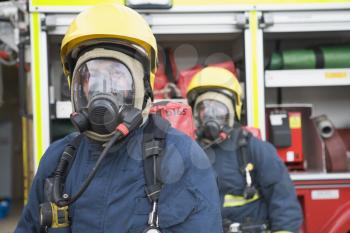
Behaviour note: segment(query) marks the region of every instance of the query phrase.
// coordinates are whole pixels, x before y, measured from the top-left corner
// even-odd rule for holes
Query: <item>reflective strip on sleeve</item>
[[[243,196],[237,195],[226,194],[224,197],[224,202],[223,207],[233,207],[242,206],[255,201],[259,199],[260,197],[258,193],[256,193],[253,197],[253,198],[246,200]]]

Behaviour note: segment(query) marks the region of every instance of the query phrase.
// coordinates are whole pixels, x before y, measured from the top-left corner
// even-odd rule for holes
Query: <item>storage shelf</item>
[[[176,10],[164,11],[164,10],[148,12],[149,11],[142,11],[141,14],[149,24],[152,30],[155,35],[165,35],[167,34],[172,35],[177,34],[181,35],[190,34],[223,34],[242,33],[242,29],[245,18],[243,12],[239,12],[228,9],[223,9],[220,11],[196,11],[188,12],[184,10]],[[45,24],[49,35],[65,35],[69,25],[75,17],[77,13],[65,14],[50,14],[45,17]]]
[[[265,71],[265,87],[297,87],[320,86],[341,86],[350,85],[350,68],[344,69],[315,69],[293,70],[269,70]]]
[[[300,181],[319,180],[350,180],[350,173],[313,173],[309,172],[301,173],[303,172],[297,173],[293,173],[293,171],[290,175],[292,180],[295,181]]]

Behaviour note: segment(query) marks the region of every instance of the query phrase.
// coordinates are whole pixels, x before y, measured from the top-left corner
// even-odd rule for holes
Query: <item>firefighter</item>
[[[201,148],[188,137],[173,128],[169,127],[169,123],[154,115],[149,115],[157,56],[156,40],[149,27],[142,17],[133,10],[121,5],[97,5],[84,11],[74,19],[63,39],[61,47],[61,59],[64,71],[70,83],[73,112],[71,116],[72,122],[81,133],[70,135],[52,144],[47,150],[42,158],[31,188],[28,202],[23,212],[15,232],[20,233],[58,232],[119,233],[158,233],[180,233],[187,232],[218,233],[222,232],[219,194],[217,190],[215,177],[207,157]]]
[[[296,197],[295,189],[285,166],[278,156],[274,147],[270,144],[259,140],[251,135],[239,125],[242,104],[241,95],[242,91],[239,82],[232,73],[222,68],[214,67],[207,67],[196,74],[190,82],[187,92],[187,98],[193,110],[197,140],[206,152],[218,177],[218,184],[222,207],[223,224],[226,232],[263,232],[270,230],[277,233],[299,232],[302,221],[302,215],[300,206]]]

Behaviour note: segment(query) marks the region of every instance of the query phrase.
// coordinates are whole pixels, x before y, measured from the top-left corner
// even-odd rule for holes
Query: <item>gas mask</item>
[[[211,142],[219,138],[221,134],[225,128],[232,128],[234,123],[234,110],[232,102],[228,97],[223,94],[216,92],[207,92],[197,97],[195,102],[194,109],[194,114],[197,131],[197,135],[198,139]]]
[[[111,138],[115,131],[116,126],[121,123],[120,113],[125,107],[130,106],[142,110],[144,100],[145,90],[143,81],[144,75],[143,65],[137,60],[121,52],[117,51],[99,48],[94,49],[86,52],[78,58],[73,75],[71,90],[71,95],[73,106],[73,112],[71,116],[72,123],[80,132],[84,132],[89,137],[98,141],[107,141]],[[143,116],[146,116],[148,108],[145,108]]]

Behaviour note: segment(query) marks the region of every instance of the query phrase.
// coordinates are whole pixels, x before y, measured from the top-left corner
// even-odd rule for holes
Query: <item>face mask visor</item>
[[[195,111],[197,112],[198,116],[199,123],[202,125],[209,121],[214,121],[221,126],[228,124],[229,118],[229,111],[227,107],[222,103],[216,100],[203,100],[197,104]]]
[[[89,103],[95,98],[102,95],[106,96],[114,102],[119,108],[124,105],[133,105],[135,93],[134,92],[134,84],[131,72],[129,70],[123,63],[115,59],[92,59],[94,60],[89,60],[80,65],[73,78],[72,89],[74,109],[78,111],[89,107]]]

